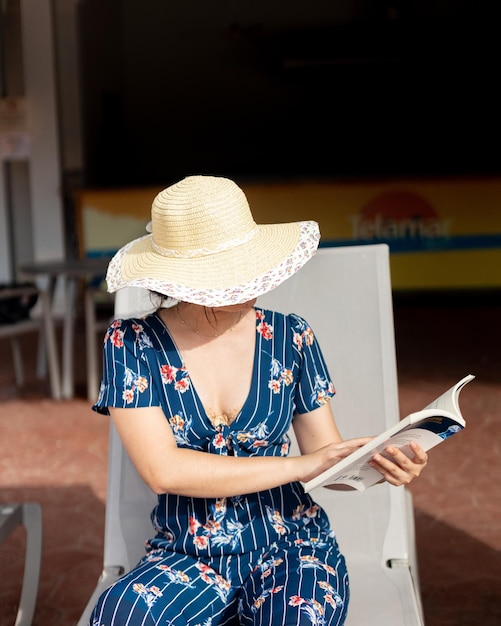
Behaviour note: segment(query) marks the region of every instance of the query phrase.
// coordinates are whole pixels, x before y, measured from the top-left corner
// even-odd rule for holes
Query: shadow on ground
[[[12,488],[3,485],[0,492],[1,503],[18,502],[38,502],[42,508],[43,530],[42,562],[38,597],[33,626],[75,626],[93,590],[102,569],[104,520],[105,511],[103,502],[97,498],[88,486],[34,488],[29,486]],[[15,622],[20,594],[24,566],[25,530],[19,526],[0,547],[0,562],[2,566],[0,605],[0,626],[12,626]]]
[[[440,522],[416,509],[415,514],[419,573],[426,626],[499,626],[501,622],[501,553],[461,531]]]

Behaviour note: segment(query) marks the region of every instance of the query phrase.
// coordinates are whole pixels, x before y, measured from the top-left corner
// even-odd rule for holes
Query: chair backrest
[[[312,327],[320,343],[337,390],[333,403],[334,413],[342,434],[345,438],[377,434],[399,419],[398,393],[388,246],[384,244],[320,249],[315,257],[297,274],[273,291],[259,298],[258,306],[302,315]],[[417,614],[418,600],[406,581],[403,589],[388,563],[409,563],[413,556],[413,536],[412,513],[403,488],[392,488],[385,484],[376,486],[364,492],[335,492],[317,489],[312,495],[328,512],[350,571],[352,598],[349,623],[359,626],[372,623],[374,616],[382,623],[395,625],[420,624]],[[138,478],[112,426],[110,434],[109,478],[105,538],[105,566],[120,566],[129,570],[143,554],[142,542],[152,534],[147,512],[154,506],[155,497]],[[115,307],[116,317],[126,317],[151,307],[149,299],[140,289],[118,291]]]
[[[337,391],[331,405],[343,438],[378,434],[399,420],[398,388],[394,336],[392,297],[389,264],[389,248],[384,244],[320,249],[315,257],[298,273],[277,288],[259,299],[259,305],[286,313],[294,312],[304,317],[310,324],[320,344]],[[362,493],[340,492],[318,489],[313,493],[314,498],[327,509],[342,548],[349,556],[377,552],[382,563],[405,553],[406,537],[392,534],[386,536],[393,508],[392,497],[395,490],[386,485],[381,485]]]

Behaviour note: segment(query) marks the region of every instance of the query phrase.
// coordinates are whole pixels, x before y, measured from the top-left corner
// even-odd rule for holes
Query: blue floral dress
[[[151,515],[155,534],[146,546],[146,555],[139,564],[103,594],[93,612],[90,624],[100,626],[171,624],[197,626],[215,626],[221,624],[344,624],[350,590],[345,564],[325,512],[305,493],[300,483],[291,483],[265,491],[228,498],[201,499],[162,493]],[[302,317],[256,309],[256,336],[252,385],[242,409],[231,419],[211,419],[198,396],[182,358],[168,330],[157,312],[143,319],[116,320],[105,335],[103,379],[95,410],[108,415],[108,407],[131,408],[161,406],[170,424],[178,446],[220,455],[249,456],[288,456],[290,443],[287,433],[295,413],[308,413],[328,401],[335,393],[322,354],[311,329]]]

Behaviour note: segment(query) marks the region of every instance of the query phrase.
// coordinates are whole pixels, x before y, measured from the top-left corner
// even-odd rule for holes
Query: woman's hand
[[[411,459],[396,447],[388,446],[382,454],[375,454],[368,463],[381,474],[383,480],[395,486],[407,485],[418,476],[427,464],[428,456],[418,443],[411,442],[410,447],[414,454]],[[314,478],[327,469],[338,463],[350,454],[373,439],[373,437],[365,437],[352,439],[330,444],[314,452],[298,458],[300,463],[298,480],[306,482]]]
[[[419,444],[411,442],[409,446],[414,453],[412,458],[409,457],[396,447],[390,446],[387,447],[384,454],[375,454],[368,463],[380,473],[385,481],[395,486],[408,485],[418,476],[427,464],[428,456]]]
[[[298,465],[298,480],[305,482],[314,478],[343,459],[361,446],[370,441],[373,437],[356,438],[342,441],[328,403],[320,408],[308,414],[297,415],[293,422],[297,440],[303,455]],[[395,447],[389,445],[383,454],[375,454],[370,461],[370,465],[381,473],[382,479],[395,486],[406,485],[419,475],[427,464],[428,456],[419,444],[413,442],[409,445],[413,454],[411,458]]]
[[[373,439],[373,437],[362,437],[331,443],[313,452],[308,453],[298,457],[294,457],[298,462],[298,474],[296,479],[305,482],[311,480],[324,471],[335,465],[352,453]]]

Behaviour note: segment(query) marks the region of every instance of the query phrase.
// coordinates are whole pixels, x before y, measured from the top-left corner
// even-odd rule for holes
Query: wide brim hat
[[[244,303],[273,289],[299,270],[316,252],[320,237],[318,224],[312,221],[272,224],[255,224],[244,192],[232,181],[226,178],[209,176],[190,176],[163,190],[154,199],[151,212],[150,233],[127,244],[118,251],[109,264],[106,278],[108,291],[112,292],[128,286],[135,286],[158,292],[177,300],[213,307]]]

